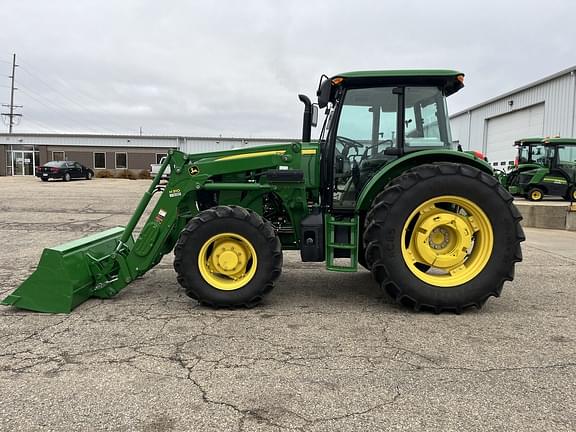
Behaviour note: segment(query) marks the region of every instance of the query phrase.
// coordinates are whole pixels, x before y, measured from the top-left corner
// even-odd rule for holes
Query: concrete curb
[[[576,231],[576,204],[571,204],[567,202],[557,201],[552,201],[532,202],[520,199],[516,199],[514,203],[516,205],[523,217],[522,226],[527,227]]]

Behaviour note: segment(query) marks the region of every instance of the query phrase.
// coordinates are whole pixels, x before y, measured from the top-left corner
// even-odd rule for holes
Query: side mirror
[[[320,108],[325,108],[328,104],[330,100],[331,88],[331,83],[327,76],[323,76],[320,83],[319,87],[317,91],[318,100],[318,104]]]
[[[318,123],[318,116],[319,110],[318,105],[314,104],[312,105],[311,120],[311,125],[312,127],[316,127]]]

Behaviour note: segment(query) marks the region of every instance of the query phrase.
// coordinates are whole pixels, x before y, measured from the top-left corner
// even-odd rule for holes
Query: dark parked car
[[[80,178],[90,180],[94,177],[94,172],[90,169],[75,161],[51,161],[36,168],[36,176],[42,179],[42,181],[47,181],[51,178],[56,179],[61,179],[64,181],[69,181],[72,179]]]

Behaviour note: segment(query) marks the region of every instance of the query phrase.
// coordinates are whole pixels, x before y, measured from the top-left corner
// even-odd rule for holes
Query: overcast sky
[[[22,120],[14,132],[47,132],[138,133],[141,126],[144,134],[261,137],[299,137],[301,132],[302,105],[297,98],[298,92],[314,96],[320,75],[356,70],[408,68],[450,68],[466,72],[466,87],[448,100],[452,113],[576,64],[575,0],[520,1],[491,0],[475,1],[360,1],[245,1],[51,0],[1,0],[0,15],[0,102],[8,103],[11,54],[17,53],[16,91],[15,104],[24,105]]]

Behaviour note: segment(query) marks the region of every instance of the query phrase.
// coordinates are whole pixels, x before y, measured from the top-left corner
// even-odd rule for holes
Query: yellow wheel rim
[[[489,219],[480,207],[466,198],[455,196],[441,196],[429,200],[418,206],[410,215],[404,225],[402,233],[402,252],[405,263],[413,274],[428,284],[440,287],[453,287],[464,284],[479,275],[487,264],[492,253],[494,241],[492,225]]]
[[[531,192],[531,198],[536,201],[542,199],[542,194],[539,190],[535,190]]]
[[[198,266],[201,274],[205,281],[215,288],[220,290],[229,291],[241,288],[250,282],[256,273],[257,265],[257,257],[255,249],[247,239],[237,234],[231,233],[222,233],[212,237],[206,241],[200,250],[198,257]]]

